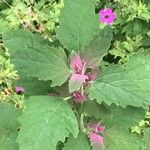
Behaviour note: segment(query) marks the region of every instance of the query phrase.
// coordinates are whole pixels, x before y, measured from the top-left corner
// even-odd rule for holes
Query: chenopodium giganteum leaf
[[[95,82],[92,86],[90,90],[90,94],[89,96],[91,100],[96,99],[98,103],[100,103],[104,102],[109,105],[113,103],[120,106],[125,107],[128,105],[139,107],[148,108],[150,104],[150,57],[149,53],[145,52],[139,52],[131,57],[129,61],[127,63],[125,67],[123,67],[120,65],[111,65],[108,67],[102,70],[102,74],[101,75]]]
[[[19,134],[18,139],[20,150],[42,150],[40,149],[47,150],[54,150],[56,146],[58,141],[60,141],[64,142],[66,137],[68,137],[71,132],[74,137],[77,137],[78,133],[78,123],[75,115],[73,111],[67,102],[59,98],[50,97],[46,96],[33,96],[28,99],[26,104],[26,108],[23,114],[19,119],[22,124],[21,130],[20,130]]]
[[[74,50],[75,51],[79,52],[81,48],[87,44],[97,33],[99,30],[99,26],[98,15],[95,14],[95,5],[94,1],[88,0],[75,0],[73,1],[69,0],[65,0],[64,3],[64,7],[61,13],[60,20],[60,28],[57,32],[58,36],[58,39],[61,41],[65,48],[66,48],[70,51]]]

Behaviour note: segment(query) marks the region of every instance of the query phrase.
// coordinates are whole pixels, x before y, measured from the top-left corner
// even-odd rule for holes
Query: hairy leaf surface
[[[75,51],[79,52],[80,49],[84,46],[96,35],[99,30],[99,22],[98,17],[95,13],[95,5],[94,1],[88,0],[73,0],[75,1],[68,0],[64,0],[64,7],[61,13],[60,22],[60,28],[58,31],[58,38],[66,48],[70,51],[74,50]]]
[[[144,53],[138,53],[131,57],[129,61],[123,69],[122,66],[116,65],[118,66],[110,66],[106,69],[102,70],[102,73],[92,86],[90,90],[90,96],[91,100],[96,99],[98,103],[104,102],[109,105],[113,103],[120,106],[125,107],[128,105],[132,105],[133,106],[147,108],[150,104],[150,55],[146,53],[142,52]]]
[[[48,45],[46,46],[40,46],[35,48],[31,47],[27,49],[23,49],[20,51],[16,51],[12,56],[12,61],[20,72],[22,72],[32,77],[38,77],[39,80],[52,80],[52,85],[50,86],[62,85],[68,78],[70,74],[70,70],[68,65],[67,64],[67,60],[66,55],[63,49],[58,49],[50,47]]]
[[[46,42],[44,40],[40,35],[36,34],[31,33],[33,32],[29,32],[22,30],[14,30],[4,33],[2,37],[3,37],[3,41],[5,45],[9,50],[10,54],[14,53],[16,51],[20,51],[24,49],[27,49],[31,47],[37,47],[42,44]]]
[[[48,149],[55,150],[58,141],[60,141],[64,142],[66,137],[71,133],[72,133],[74,137],[77,137],[78,131],[78,124],[75,116],[74,113],[68,103],[60,99],[52,98],[54,97],[40,96],[34,96],[27,100],[26,108],[23,115],[20,118],[20,122],[22,123],[22,127],[18,137],[18,141],[20,146],[20,150],[34,150],[32,149],[39,150],[43,149],[46,150],[50,150]]]

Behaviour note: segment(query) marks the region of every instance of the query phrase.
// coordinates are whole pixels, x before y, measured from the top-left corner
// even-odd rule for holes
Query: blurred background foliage
[[[13,64],[11,64],[10,60],[10,56],[8,51],[3,44],[2,39],[2,34],[5,32],[9,32],[9,30],[14,30],[19,28],[36,33],[40,34],[44,38],[50,41],[54,41],[56,38],[55,34],[55,30],[59,25],[59,16],[64,5],[63,0],[0,0],[0,102],[7,102],[12,103],[18,108],[22,108],[23,104],[24,96],[16,94],[13,86],[15,81],[19,78]],[[95,0],[95,8],[97,14],[101,8],[110,7],[117,13],[117,18],[115,22],[112,26],[114,30],[114,35],[111,47],[108,55],[104,57],[104,60],[110,63],[120,63],[125,64],[128,59],[136,52],[144,49],[146,50],[150,50],[150,0]],[[132,128],[132,132],[135,132],[141,134],[144,127],[150,125],[150,113],[148,112],[143,120],[136,126]]]

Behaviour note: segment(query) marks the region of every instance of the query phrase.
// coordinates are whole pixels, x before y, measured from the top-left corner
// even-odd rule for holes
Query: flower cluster
[[[99,144],[103,144],[104,140],[102,136],[100,135],[99,134],[103,132],[105,129],[104,127],[99,124],[101,123],[97,123],[93,122],[95,123],[89,123],[86,125],[87,129],[91,130],[90,131],[88,136],[92,144],[99,143]]]
[[[78,88],[74,88],[71,92],[73,95],[74,101],[77,103],[82,102],[86,100],[86,97],[84,91],[82,87],[84,87],[85,88],[88,84],[89,86],[90,81],[91,81],[95,80],[99,72],[98,69],[87,71],[88,67],[87,69],[85,60],[80,57],[77,53],[73,53],[71,57],[70,68],[71,66],[72,71],[69,81],[70,84],[74,84],[73,86]]]

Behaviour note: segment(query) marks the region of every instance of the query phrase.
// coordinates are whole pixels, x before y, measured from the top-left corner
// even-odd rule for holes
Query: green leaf
[[[94,39],[90,41],[90,43],[85,47],[81,50],[81,55],[87,63],[86,65],[90,68],[94,68],[98,66],[99,66],[100,61],[101,61],[103,56],[106,54],[107,54],[107,52],[110,46],[112,38],[112,28],[108,26],[106,27],[102,30],[100,32],[98,35],[96,35]]]
[[[75,138],[71,136],[69,137],[68,141],[65,145],[64,149],[62,150],[71,150],[69,149],[74,150],[90,150],[91,149],[87,138],[85,134],[81,132],[80,132],[77,138]]]
[[[95,5],[94,1],[88,0],[73,0],[75,1],[68,0],[64,0],[64,7],[61,13],[60,22],[60,28],[58,31],[58,39],[61,41],[65,48],[66,48],[70,51],[74,50],[78,52],[83,47],[96,35],[99,30],[99,22],[98,17],[95,13]]]
[[[142,52],[136,54],[131,57],[124,68],[120,65],[112,66],[112,65],[102,71],[102,73],[92,86],[90,90],[90,94],[89,96],[91,100],[96,99],[98,103],[104,102],[109,105],[113,103],[120,106],[125,107],[128,105],[139,107],[147,108],[150,104],[150,55],[146,53]]]
[[[122,128],[128,132],[129,127],[131,127],[137,125],[139,122],[140,121],[144,118],[146,112],[147,111],[141,108],[138,108],[130,106],[128,106],[124,109],[120,107],[114,106],[114,105],[110,107],[111,117],[112,118],[105,117],[105,116],[103,117],[104,121],[105,124],[107,128],[109,128],[115,126],[121,128]]]
[[[18,139],[20,150],[35,150],[33,149],[40,150],[42,149],[47,150],[55,150],[58,141],[60,141],[64,142],[66,137],[71,133],[72,133],[74,137],[77,137],[78,131],[78,125],[77,120],[71,108],[67,102],[60,99],[52,98],[54,97],[40,96],[34,96],[29,98],[27,101],[26,108],[24,111],[24,113],[20,118],[20,122],[22,123],[22,127],[19,134]]]
[[[131,134],[127,132],[122,129],[115,127],[109,129],[105,132],[104,136],[105,142],[105,149],[108,150],[117,150],[115,149],[120,150],[142,150],[143,143],[142,142],[142,141],[132,134]]]
[[[68,78],[70,74],[70,70],[68,65],[67,64],[67,58],[65,53],[63,49],[60,48],[58,49],[50,47],[47,45],[44,46],[39,46],[35,48],[33,47],[28,48],[26,49],[22,49],[20,52],[19,50],[15,52],[14,53],[12,56],[12,61],[20,72],[21,72],[28,75],[26,76],[37,77],[38,77],[39,80],[52,80],[52,85],[50,86],[62,85]]]
[[[6,129],[2,128],[0,130],[0,149],[3,150],[19,150],[19,146],[18,143],[15,142],[15,139],[14,139],[9,136],[11,136],[11,132],[10,134]]]
[[[19,80],[15,82],[15,86],[20,86],[24,87],[25,90],[25,94],[32,96],[35,95],[46,95],[51,92],[53,91],[51,87],[50,88],[51,82],[52,81],[41,81],[34,77],[27,77],[23,75],[20,75],[20,79]]]
[[[116,105],[111,105],[110,109],[111,113],[111,118],[103,117],[103,122],[105,126],[106,130],[104,132],[104,136],[105,146],[106,150],[116,150],[117,147],[117,149],[126,150],[141,150],[143,146],[143,142],[135,136],[133,134],[129,133],[129,128],[138,124],[140,120],[141,120],[144,118],[146,111],[141,108],[138,108],[130,106],[124,109],[120,107],[114,106]]]
[[[45,44],[46,42],[41,36],[37,34],[33,34],[32,32],[28,32],[23,30],[11,30],[11,31],[4,33],[2,36],[4,44],[9,50],[10,54],[14,53],[15,51],[19,51],[24,49],[28,49],[32,47],[32,48],[37,47],[42,44]]]
[[[9,104],[1,103],[0,106],[0,128],[4,128],[8,130],[17,130],[19,126],[19,122],[17,120],[18,116],[19,118],[20,113],[19,109],[18,112],[13,106]]]
[[[87,100],[89,101],[85,101],[83,104],[83,112],[89,116],[92,117],[93,116],[98,119],[103,118],[110,118],[111,114],[110,110],[105,106],[102,104],[101,105],[97,103],[94,101],[93,101]]]
[[[8,104],[1,103],[0,106],[0,149],[3,150],[19,150],[19,146],[16,142],[15,143],[18,132],[18,130],[20,125],[18,121],[17,120],[18,116],[19,118],[20,112],[20,111],[15,109],[12,105]]]
[[[144,149],[142,150],[149,150],[150,146],[150,141],[149,143],[150,137],[150,128],[148,126],[148,128],[144,130],[144,144],[145,142]]]

